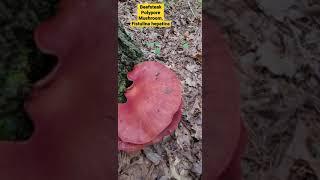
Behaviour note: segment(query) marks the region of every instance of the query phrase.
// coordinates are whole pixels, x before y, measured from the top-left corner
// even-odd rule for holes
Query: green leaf
[[[161,48],[159,47],[155,49],[154,52],[156,55],[160,55],[161,51]]]
[[[154,43],[156,47],[160,47],[161,46],[159,42],[156,42]]]
[[[153,48],[155,44],[154,42],[148,42],[150,43],[146,43],[149,48]]]
[[[185,49],[189,48],[189,44],[187,42],[183,44],[183,48]]]

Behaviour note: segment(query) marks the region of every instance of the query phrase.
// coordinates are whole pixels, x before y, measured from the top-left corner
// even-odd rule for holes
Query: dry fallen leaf
[[[203,53],[199,52],[194,55],[193,54],[193,58],[195,59],[195,61],[201,64],[202,62],[202,54]]]

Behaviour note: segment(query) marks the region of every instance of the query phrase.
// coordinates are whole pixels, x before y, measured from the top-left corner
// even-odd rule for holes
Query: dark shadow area
[[[42,1],[38,0],[33,1],[29,0],[4,0],[0,2],[0,140],[11,140],[18,141],[28,139],[32,134],[33,130],[33,126],[32,122],[24,110],[24,100],[29,94],[32,87],[32,84],[46,76],[54,67],[57,62],[56,58],[42,53],[40,51],[36,46],[33,39],[33,32],[39,23],[54,14],[57,4],[57,0]]]

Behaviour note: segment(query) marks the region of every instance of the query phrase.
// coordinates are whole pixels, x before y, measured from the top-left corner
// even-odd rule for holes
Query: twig
[[[191,11],[194,17],[196,17],[196,16],[192,8],[189,0],[188,0],[188,4]]]

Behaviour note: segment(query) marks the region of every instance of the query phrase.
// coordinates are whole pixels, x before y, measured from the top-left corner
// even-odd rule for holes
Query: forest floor
[[[244,180],[315,180],[320,179],[320,60],[320,4],[318,0],[283,0],[279,1],[261,0],[207,0],[208,4],[203,5],[207,11],[219,19],[231,48],[237,68],[241,87],[241,103],[242,116],[248,130],[249,136],[248,146],[242,160]],[[166,7],[165,14],[166,20],[173,20],[173,27],[166,29],[130,29],[129,24],[130,20],[136,20],[136,5],[143,0],[127,1],[120,0],[119,5],[119,20],[139,47],[143,51],[145,60],[154,60],[164,63],[176,72],[183,83],[184,91],[184,111],[182,122],[173,135],[165,138],[163,142],[154,145],[135,154],[119,153],[119,179],[180,179],[184,180],[200,178],[202,173],[202,83],[201,0],[179,0],[165,1]],[[29,44],[32,40],[32,30],[42,19],[34,18],[38,16],[43,18],[48,16],[54,0],[46,1],[26,1],[23,7],[19,1],[6,0],[0,3],[0,20],[7,23],[6,28],[1,28],[1,33],[6,34],[0,38],[2,53],[6,55],[8,62],[12,59],[5,52],[11,52],[16,55],[19,51],[28,52],[22,59],[42,60],[43,56],[35,47]],[[37,13],[33,12],[33,8],[37,8]],[[22,7],[17,12],[16,7]]]
[[[320,63],[320,6],[317,1],[309,0],[304,1],[292,0],[277,1],[261,0],[209,0],[204,6],[205,10],[216,17],[223,28],[233,54],[240,81],[242,102],[241,107],[242,115],[249,133],[249,139],[248,146],[242,161],[244,180],[316,180],[320,178]],[[202,142],[201,115],[201,86],[202,80],[201,57],[202,53],[201,40],[201,1],[177,0],[166,2],[165,18],[173,21],[173,27],[168,29],[131,29],[128,23],[136,18],[136,4],[141,1],[131,1],[119,2],[119,19],[134,40],[143,51],[147,60],[154,60],[163,62],[178,73],[184,86],[185,107],[182,122],[176,132],[162,142],[135,154],[130,155],[123,153],[119,154],[119,179],[140,179],[145,176],[149,179],[198,179],[202,173],[202,165],[201,146]]]
[[[172,28],[153,28],[131,28],[129,24],[131,20],[136,20],[137,4],[143,1],[129,1],[119,2],[119,22],[124,25],[127,32],[133,39],[137,45],[144,53],[144,60],[151,60],[161,62],[165,64],[177,73],[183,84],[184,104],[184,111],[182,121],[173,135],[165,138],[163,142],[159,143],[147,148],[142,151],[135,154],[128,154],[121,152],[119,155],[119,179],[159,179],[164,180],[172,178],[185,180],[192,179],[199,179],[202,173],[202,110],[202,87],[202,71],[201,64],[202,48],[201,9],[201,1],[177,0],[165,1],[165,20],[172,20]]]
[[[249,143],[243,159],[244,180],[315,180],[320,178],[320,55],[320,10],[319,1],[308,0],[304,1],[292,0],[275,1],[265,0],[212,0],[205,4],[206,11],[217,17],[224,31],[233,53],[240,81],[242,102],[241,109],[249,134]]]

